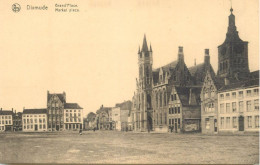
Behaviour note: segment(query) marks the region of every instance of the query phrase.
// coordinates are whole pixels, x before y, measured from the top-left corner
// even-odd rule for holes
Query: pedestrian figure
[[[93,130],[95,133],[95,128]]]
[[[173,126],[170,126],[171,132],[172,134],[173,130]]]
[[[82,134],[82,130],[80,128],[79,133],[81,136]]]

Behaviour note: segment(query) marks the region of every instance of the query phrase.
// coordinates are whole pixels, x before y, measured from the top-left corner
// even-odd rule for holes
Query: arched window
[[[168,105],[167,104],[167,94],[164,90],[164,106]]]
[[[162,107],[162,93],[160,91],[160,107]]]

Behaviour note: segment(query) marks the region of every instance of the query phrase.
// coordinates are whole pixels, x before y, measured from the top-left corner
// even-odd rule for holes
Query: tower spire
[[[138,54],[140,54],[140,46],[139,44]]]
[[[150,52],[152,52],[152,47],[150,42]]]
[[[142,47],[142,51],[148,51],[148,47],[146,39],[146,35],[144,34],[143,44]]]

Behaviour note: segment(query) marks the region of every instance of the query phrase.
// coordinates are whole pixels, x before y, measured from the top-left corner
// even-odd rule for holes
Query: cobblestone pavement
[[[199,134],[175,134],[137,133],[125,132],[105,131],[103,132],[99,131],[93,132],[87,131],[80,135],[76,132],[72,132],[52,133],[48,132],[44,133],[0,133],[0,163],[70,163],[139,163],[150,163],[154,164],[163,163],[186,163],[209,164],[213,163],[252,164],[259,163],[259,135],[214,135],[210,136]]]

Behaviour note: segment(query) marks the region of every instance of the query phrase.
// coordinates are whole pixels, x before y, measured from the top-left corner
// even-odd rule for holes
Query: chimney
[[[66,104],[66,92],[63,91],[63,96]]]
[[[12,111],[13,113],[13,109],[12,107]]]
[[[210,64],[210,58],[209,53],[209,49],[205,49],[204,63],[208,65]]]
[[[229,79],[228,78],[224,78],[224,81],[225,85],[229,85],[230,83]]]
[[[178,53],[178,58],[179,62],[181,60],[185,61],[184,60],[183,47],[181,46],[179,46]]]
[[[1,110],[2,112],[2,107]]]

